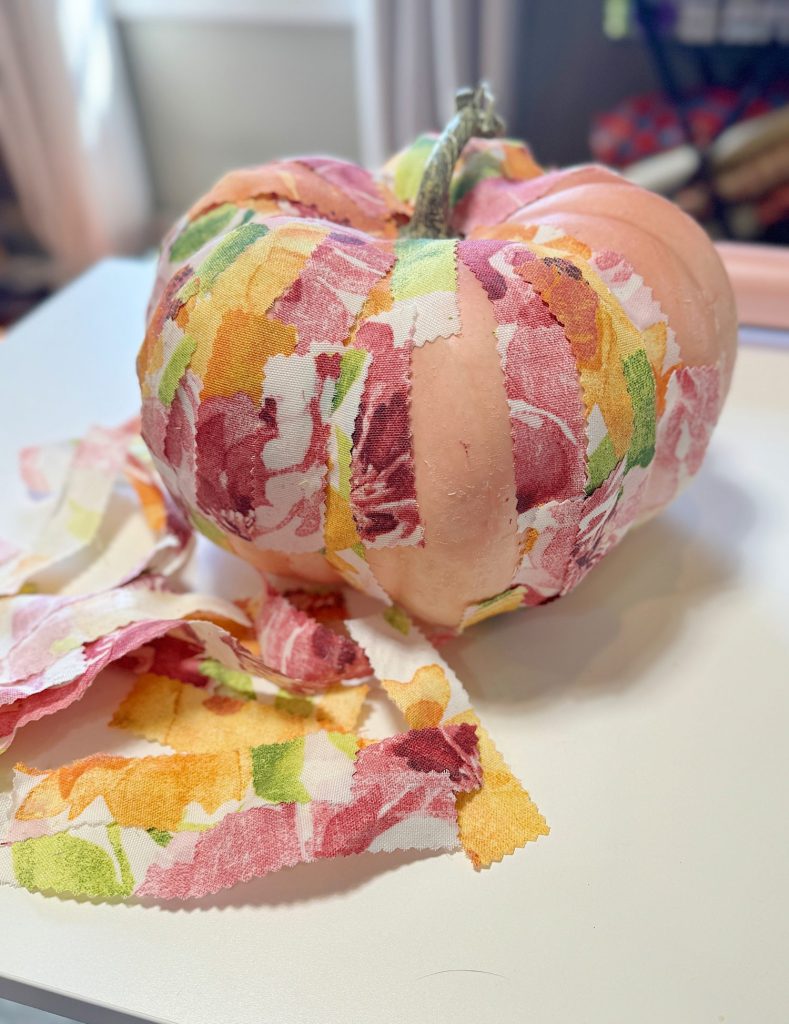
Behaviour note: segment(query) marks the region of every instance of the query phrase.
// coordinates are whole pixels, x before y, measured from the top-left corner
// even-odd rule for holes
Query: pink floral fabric
[[[455,794],[478,788],[481,781],[474,726],[463,725],[402,734],[365,748],[358,753],[349,803],[314,801],[307,805],[307,814],[299,813],[300,804],[284,803],[228,815],[219,825],[201,835],[180,832],[174,836],[168,858],[151,865],[134,894],[159,899],[193,899],[285,867],[325,858],[398,849],[437,849],[457,846]],[[249,852],[242,859],[234,855],[240,848]]]
[[[371,670],[365,654],[351,638],[330,628],[295,606],[285,597],[269,589],[268,594],[263,600],[255,622],[261,657],[266,664],[277,671],[298,681],[292,688],[296,692],[316,692],[341,679],[351,679],[370,676]]]

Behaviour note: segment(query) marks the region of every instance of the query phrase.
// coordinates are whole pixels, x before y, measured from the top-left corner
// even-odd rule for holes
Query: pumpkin
[[[706,234],[677,207],[599,166],[543,172],[523,143],[496,138],[500,127],[486,89],[462,92],[456,116],[439,139],[424,136],[375,175],[349,163],[326,158],[291,159],[229,173],[176,224],[163,243],[146,336],[139,355],[143,434],[167,487],[198,530],[264,571],[321,584],[347,583],[439,626],[461,628],[499,611],[538,604],[569,592],[630,528],[666,505],[699,466],[729,384],[735,353],[736,315],[727,276]]]

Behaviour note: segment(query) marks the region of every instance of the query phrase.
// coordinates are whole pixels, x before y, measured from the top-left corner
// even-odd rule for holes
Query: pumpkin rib
[[[425,619],[455,626],[463,616],[468,591],[482,595],[507,587],[518,558],[514,474],[509,416],[495,339],[495,320],[485,291],[462,261],[458,267],[463,328],[457,337],[438,339],[414,350],[411,419],[413,431],[417,493],[425,529],[425,547],[368,551],[368,558],[378,579],[394,601],[405,603]],[[436,414],[437,380],[441,379],[441,415]],[[415,605],[413,592],[420,590],[421,596]]]

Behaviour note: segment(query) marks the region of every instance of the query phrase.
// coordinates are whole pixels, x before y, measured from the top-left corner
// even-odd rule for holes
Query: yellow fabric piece
[[[143,828],[156,828],[169,831],[177,829],[190,802],[197,802],[210,814],[226,802],[239,800],[252,780],[249,757],[241,758],[236,750],[192,757],[187,754],[145,758],[129,762],[126,758],[97,755],[52,771],[39,773],[17,765],[19,771],[46,776],[22,803],[16,814],[18,820],[34,820],[54,817],[68,810],[69,819],[77,818],[99,795],[104,799],[115,821],[120,825]],[[162,793],[170,794],[168,799],[163,799]]]
[[[366,685],[351,687],[334,687],[312,701],[294,703],[291,710],[271,704],[216,695],[212,692],[163,676],[148,674],[142,675],[115,713],[110,725],[167,745],[180,752],[197,753],[232,750],[286,741],[323,729],[342,732],[352,731],[356,727],[368,689]]]
[[[474,711],[470,710],[448,718],[443,724],[471,724],[476,725],[484,783],[480,789],[470,793],[460,793],[456,799],[460,841],[476,868],[488,867],[527,843],[548,834],[550,830],[545,819],[518,780],[510,770]]]
[[[87,508],[72,500],[68,504],[68,517],[67,528],[75,537],[86,541],[93,537],[101,520],[101,512],[94,509]]]
[[[467,609],[465,613],[459,628],[463,630],[501,613],[515,611],[522,607],[525,591],[524,587],[514,587],[490,599]]]
[[[188,319],[188,331],[199,342],[190,364],[192,369],[201,379],[205,378],[211,358],[217,333],[227,309],[240,309],[254,316],[264,317],[273,304],[297,279],[311,254],[329,232],[306,224],[289,223],[274,229],[251,245],[234,260],[231,273],[220,273],[207,293],[200,294]]]
[[[366,298],[353,326],[346,344],[353,344],[359,329],[369,318],[391,310],[394,302],[391,286],[392,278],[391,269],[386,275],[376,282]]]
[[[260,403],[265,364],[269,358],[279,354],[289,356],[295,351],[297,341],[296,328],[241,309],[231,309],[225,313],[219,325],[206,371],[200,400],[216,396],[231,397],[239,392],[245,392],[256,403]]]
[[[324,530],[324,542],[328,552],[338,552],[360,543],[360,539],[352,514],[350,502],[331,486],[327,486],[326,497],[326,512]]]
[[[461,844],[476,868],[487,867],[529,842],[549,833],[549,827],[528,793],[510,770],[474,711],[470,709],[446,718],[444,716],[451,694],[451,685],[443,668],[435,663],[419,669],[407,683],[385,678],[381,680],[384,690],[403,714],[410,728],[417,728],[466,723],[476,726],[484,784],[478,791],[458,795],[457,802],[459,833]]]
[[[427,665],[416,672],[411,681],[405,683],[393,680],[382,680],[382,686],[387,694],[404,715],[409,728],[415,729],[435,727],[440,724],[446,710],[451,694],[451,688],[445,672],[439,665]]]

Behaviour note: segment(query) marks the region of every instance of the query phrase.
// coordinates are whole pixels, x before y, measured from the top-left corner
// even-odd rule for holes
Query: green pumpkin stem
[[[456,93],[456,114],[446,126],[438,139],[426,164],[410,222],[403,228],[402,235],[407,238],[451,238],[449,226],[449,198],[451,181],[456,162],[467,142],[473,137],[488,138],[503,134],[505,122],[494,112],[494,98],[487,83],[483,82],[473,88],[465,88]]]

